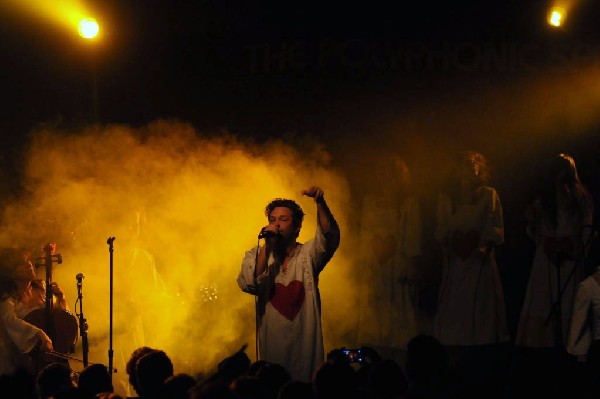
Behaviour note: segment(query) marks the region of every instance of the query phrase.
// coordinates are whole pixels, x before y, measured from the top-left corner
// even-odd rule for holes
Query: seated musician
[[[45,285],[43,281],[37,280],[31,260],[31,254],[25,250],[10,248],[0,248],[0,375],[12,373],[20,367],[31,368],[31,360],[27,355],[36,349],[44,351],[53,351],[53,343],[46,333],[42,329],[22,319],[33,310],[44,308],[46,298]],[[53,307],[66,309],[66,302],[63,294],[58,285],[53,283],[51,288],[54,296]]]

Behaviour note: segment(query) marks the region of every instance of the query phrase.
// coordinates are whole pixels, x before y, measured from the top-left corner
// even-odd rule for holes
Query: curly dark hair
[[[140,389],[137,381],[136,368],[136,364],[139,359],[145,355],[146,355],[156,350],[155,349],[145,346],[138,348],[134,350],[126,364],[126,372],[128,375],[129,382],[134,389],[139,395]]]
[[[293,222],[295,227],[301,227],[303,219],[305,214],[299,205],[295,201],[288,199],[276,198],[267,205],[265,209],[265,215],[268,217],[275,208],[280,207],[285,207],[291,210],[292,214]]]
[[[165,352],[161,350],[155,350],[137,359],[135,369],[138,391],[135,391],[143,398],[158,397],[157,392],[160,392],[162,385],[167,378],[173,375],[173,365],[171,360]]]

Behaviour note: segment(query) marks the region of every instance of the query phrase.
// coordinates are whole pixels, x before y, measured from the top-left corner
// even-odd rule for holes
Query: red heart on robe
[[[270,301],[273,307],[281,314],[289,320],[292,321],[299,312],[304,302],[305,296],[305,291],[303,283],[297,280],[292,281],[286,286],[280,283],[276,283],[274,287],[274,293]]]
[[[475,250],[479,248],[480,237],[480,233],[476,230],[471,230],[466,233],[462,233],[464,232],[457,230],[452,233],[451,240],[451,246],[453,250],[463,262],[469,258]]]
[[[544,250],[550,262],[558,265],[561,261],[568,260],[573,260],[575,251],[575,245],[572,238],[568,237],[547,237],[544,242]]]

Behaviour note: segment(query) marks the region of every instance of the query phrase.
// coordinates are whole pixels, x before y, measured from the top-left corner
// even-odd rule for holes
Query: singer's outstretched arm
[[[314,199],[317,205],[317,212],[318,222],[321,229],[326,235],[331,232],[340,231],[336,221],[327,204],[324,197],[324,192],[321,188],[317,187],[310,187],[310,188],[303,190],[302,194]]]
[[[340,234],[339,226],[327,204],[324,197],[324,191],[318,187],[311,187],[302,191],[302,194],[314,198],[317,205],[317,221],[326,238],[327,244],[327,250],[333,253],[339,244]]]

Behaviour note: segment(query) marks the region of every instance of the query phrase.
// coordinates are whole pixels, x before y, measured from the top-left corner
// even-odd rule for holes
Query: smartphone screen
[[[363,358],[362,353],[360,349],[344,349],[343,352],[345,355],[348,362],[353,363],[361,363],[363,362]]]

